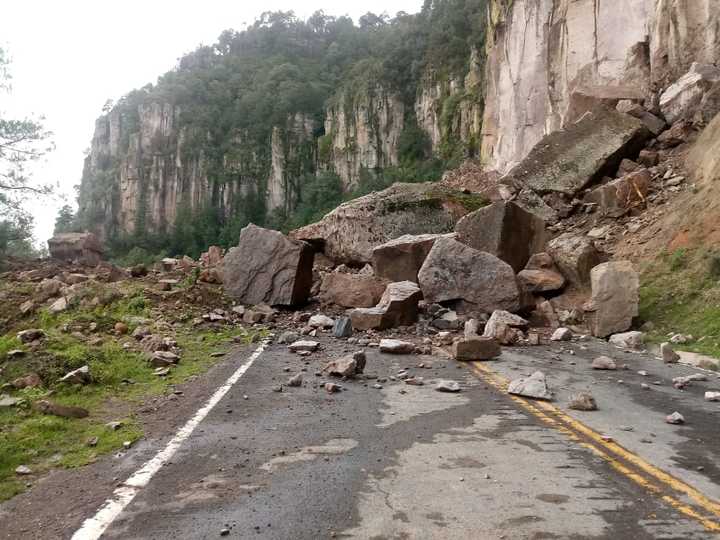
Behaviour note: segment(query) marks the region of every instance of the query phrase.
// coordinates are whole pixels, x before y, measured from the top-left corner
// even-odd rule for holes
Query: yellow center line
[[[589,450],[604,460],[619,472],[685,515],[699,522],[707,529],[714,532],[720,532],[720,503],[709,498],[693,487],[645,461],[645,460],[613,441],[605,440],[601,434],[565,413],[557,407],[549,402],[529,400],[516,396],[508,396],[516,403],[548,425]],[[506,392],[509,380],[491,369],[486,363],[472,362],[474,372],[483,380],[492,386]],[[667,490],[686,496],[695,504],[695,508],[666,493]]]

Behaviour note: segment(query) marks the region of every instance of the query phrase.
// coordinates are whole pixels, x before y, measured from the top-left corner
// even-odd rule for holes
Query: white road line
[[[86,520],[73,536],[72,540],[97,540],[140,491],[149,483],[152,478],[173,456],[183,443],[208,414],[244,374],[265,349],[269,342],[265,340],[253,353],[247,361],[235,371],[223,385],[217,389],[204,405],[176,434],[163,449],[147,462],[114,491],[112,497],[107,500],[94,516]]]

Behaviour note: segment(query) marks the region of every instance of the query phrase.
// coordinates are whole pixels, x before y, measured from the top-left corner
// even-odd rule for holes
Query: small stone
[[[571,330],[564,327],[560,327],[553,333],[550,339],[552,341],[568,341],[572,339],[573,334]]]
[[[381,384],[377,383],[376,383],[371,386],[375,389],[383,389],[383,386]]]
[[[322,314],[318,314],[311,317],[308,322],[308,325],[313,328],[332,328],[336,322],[333,319]]]
[[[716,392],[708,391],[709,392],[705,392],[704,397],[705,400],[711,402],[716,402],[720,401],[720,392]]]
[[[606,356],[600,356],[593,360],[592,365],[592,369],[601,370],[616,370],[617,366],[614,360]]]
[[[437,384],[435,388],[436,391],[443,392],[456,393],[461,391],[459,383],[455,381],[444,380],[440,380]]]
[[[609,339],[609,343],[620,348],[638,351],[642,351],[645,349],[644,340],[644,333],[637,331],[630,331],[611,335]]]
[[[285,331],[278,337],[277,343],[282,344],[290,344],[296,342],[299,338],[298,332],[289,331]]]
[[[412,354],[415,350],[415,346],[413,343],[394,339],[383,339],[380,341],[379,348],[380,352],[391,354]]]
[[[569,405],[568,405],[570,409],[578,410],[583,411],[594,411],[598,409],[597,404],[593,396],[589,393],[585,392],[582,392],[571,397]]]
[[[276,385],[272,387],[272,391],[278,393],[284,392],[283,391],[283,386],[281,385]]]
[[[287,347],[293,352],[299,352],[304,351],[309,352],[313,352],[317,350],[319,346],[319,342],[315,341],[307,340],[302,340],[292,343]]]
[[[230,534],[230,530],[228,528],[224,528],[220,530],[220,536],[226,536]]]
[[[644,370],[637,371],[638,375],[645,376],[643,377],[648,376],[648,372]]]
[[[93,447],[97,446],[98,442],[99,442],[99,438],[95,436],[90,438],[86,441],[85,445],[89,447]]]
[[[353,331],[351,319],[348,317],[339,317],[335,322],[333,328],[333,336],[337,338],[351,338]]]
[[[289,379],[287,383],[287,386],[292,387],[300,387],[302,384],[303,378],[301,373],[298,373]]]
[[[670,415],[669,415],[665,418],[666,423],[676,425],[685,423],[685,419],[684,419],[683,415],[676,411]]]
[[[17,336],[21,343],[26,344],[41,339],[45,337],[45,332],[40,329],[28,329],[18,333]]]
[[[339,392],[342,388],[340,385],[333,383],[325,383],[324,387],[327,392],[330,393],[335,393]]]
[[[15,473],[22,476],[26,475],[30,475],[34,472],[28,467],[24,465],[20,465],[15,469]]]
[[[643,383],[641,383],[640,387],[644,390],[650,390],[650,385]]]
[[[405,384],[409,385],[418,386],[422,386],[425,384],[423,378],[424,377],[419,377],[411,376],[413,377],[409,377],[405,378]]]
[[[71,384],[78,384],[82,385],[92,383],[92,377],[89,370],[89,366],[86,365],[68,373],[60,379],[60,382]]]
[[[123,422],[118,421],[114,421],[106,424],[106,427],[113,431],[116,431],[122,428],[124,424],[123,423]]]
[[[117,335],[124,335],[128,333],[129,330],[128,325],[123,322],[118,322],[114,325],[114,329]]]

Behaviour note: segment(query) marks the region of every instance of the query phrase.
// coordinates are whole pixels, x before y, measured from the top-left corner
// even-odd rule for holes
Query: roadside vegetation
[[[245,329],[241,326],[198,326],[192,324],[193,312],[190,306],[163,305],[158,297],[149,297],[141,283],[128,281],[117,284],[89,287],[89,294],[110,294],[111,302],[91,308],[80,304],[63,313],[53,315],[43,308],[34,317],[4,328],[5,334],[0,336],[0,395],[21,400],[16,406],[0,408],[0,501],[8,499],[21,492],[40,474],[54,467],[72,468],[91,463],[104,454],[121,450],[144,436],[137,410],[150,399],[172,393],[174,387],[205,371],[218,361],[220,353],[228,352],[234,344],[252,342],[262,337],[262,331]],[[171,335],[182,351],[181,361],[165,376],[156,375],[145,353],[138,350],[129,334],[140,325],[158,322],[166,320],[166,335]],[[45,399],[61,405],[82,407],[90,412],[87,418],[65,418],[41,413],[32,404]],[[83,385],[59,382],[63,375],[86,364],[89,368],[93,382]],[[16,333],[23,328],[40,328],[46,333],[39,346],[22,345]],[[9,383],[30,373],[39,374],[43,384],[39,387],[16,389]],[[16,475],[16,468],[22,465],[30,467],[33,476]],[[127,325],[127,334],[120,336],[114,329],[117,322]],[[0,282],[0,295],[17,283]],[[121,427],[115,431],[106,425],[111,422],[121,422]],[[22,350],[25,355],[10,357],[9,352]]]
[[[672,252],[666,252],[647,265],[642,271],[640,297],[640,315],[643,320],[651,322],[652,329],[648,333],[648,340],[657,342],[667,341],[669,334],[680,333],[693,336],[693,340],[685,344],[678,344],[676,348],[720,358],[720,253],[712,250],[697,248],[695,249],[679,249]]]

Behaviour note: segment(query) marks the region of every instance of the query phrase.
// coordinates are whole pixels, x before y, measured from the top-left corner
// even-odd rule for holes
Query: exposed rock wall
[[[377,85],[360,94],[350,95],[344,92],[337,96],[328,108],[325,122],[326,142],[329,146],[322,157],[326,159],[327,163],[341,178],[346,190],[350,190],[357,185],[362,169],[373,170],[384,168],[398,164],[398,142],[404,126],[405,106],[400,97]]]
[[[493,0],[490,6],[487,45],[486,94],[482,136],[482,157],[488,167],[505,173],[521,160],[543,136],[560,128],[566,121],[573,93],[594,88],[623,87],[649,97],[688,69],[693,60],[711,62],[717,60],[720,43],[718,25],[720,18],[720,0],[623,0]]]

